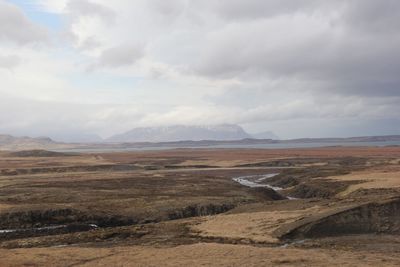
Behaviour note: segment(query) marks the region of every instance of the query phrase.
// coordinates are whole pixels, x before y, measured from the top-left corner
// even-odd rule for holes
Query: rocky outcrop
[[[100,227],[112,227],[130,225],[138,223],[138,220],[128,217],[86,213],[78,210],[70,209],[64,209],[36,210],[15,212],[3,214],[0,217],[0,239],[5,240],[37,236],[54,235],[86,231]]]
[[[30,174],[53,173],[77,172],[109,171],[127,171],[136,170],[140,168],[136,166],[131,164],[104,164],[100,165],[95,165],[79,166],[53,167],[31,168],[4,169],[0,170],[0,175],[24,175]]]
[[[7,213],[0,215],[0,229],[24,229],[39,228],[58,225],[81,224],[95,224],[101,227],[119,226],[132,224],[136,223],[136,220],[127,217],[96,214],[91,214],[73,209],[66,208],[64,209],[34,210]]]
[[[305,184],[301,184],[297,186],[296,186],[291,190],[290,195],[291,196],[297,198],[328,198],[336,194],[337,192],[330,187],[328,186],[323,187],[323,186]]]
[[[172,220],[192,217],[203,216],[213,215],[226,212],[236,207],[235,206],[234,204],[208,204],[206,205],[191,205],[178,210],[173,211],[168,214],[168,219]]]
[[[13,212],[0,215],[0,240],[7,240],[19,238],[23,238],[36,236],[55,235],[76,232],[81,232],[91,230],[97,228],[114,227],[150,223],[168,220],[172,220],[192,217],[212,215],[222,213],[230,210],[234,208],[235,204],[195,204],[163,213],[160,217],[154,218],[145,218],[141,217],[135,218],[113,215],[96,214],[68,208],[62,209],[37,210]]]
[[[257,187],[255,188],[249,188],[249,191],[253,194],[259,197],[260,199],[269,201],[276,200],[283,200],[288,199],[279,193],[271,188],[265,187]]]
[[[379,202],[372,202],[364,204],[332,211],[300,220],[282,227],[277,230],[274,235],[282,239],[296,239],[313,238],[344,235],[355,234],[363,234],[374,233],[379,234],[383,233],[388,234],[400,234],[400,198],[395,198]]]

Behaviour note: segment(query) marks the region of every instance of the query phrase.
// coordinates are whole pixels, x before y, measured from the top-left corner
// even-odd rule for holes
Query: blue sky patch
[[[38,8],[37,4],[33,1],[29,0],[9,0],[8,2],[16,5],[21,8],[26,15],[33,21],[46,27],[53,30],[59,30],[62,28],[63,24],[62,18],[57,14],[46,12]]]

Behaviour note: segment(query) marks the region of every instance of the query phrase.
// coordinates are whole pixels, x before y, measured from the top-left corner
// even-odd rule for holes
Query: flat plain
[[[335,147],[300,149],[181,149],[158,151],[91,153],[60,153],[36,150],[19,152],[0,152],[0,266],[277,266],[400,266],[400,147],[388,147]],[[250,187],[239,183],[233,178],[241,178],[258,186]]]

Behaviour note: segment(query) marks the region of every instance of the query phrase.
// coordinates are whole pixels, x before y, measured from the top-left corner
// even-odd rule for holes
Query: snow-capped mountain
[[[192,126],[179,125],[163,127],[154,127],[136,128],[122,134],[118,134],[111,137],[106,140],[108,142],[163,142],[174,141],[191,140],[195,141],[202,140],[238,140],[252,137],[247,133],[239,125],[225,124],[220,125]]]

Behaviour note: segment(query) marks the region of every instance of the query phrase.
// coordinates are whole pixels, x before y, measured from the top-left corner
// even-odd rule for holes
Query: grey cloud
[[[344,14],[344,19],[348,22],[350,26],[362,31],[374,34],[387,33],[391,33],[395,34],[398,33],[400,25],[400,2],[396,0],[374,1],[376,0],[352,0],[346,2],[346,8]]]
[[[21,61],[19,57],[14,55],[8,55],[4,56],[0,55],[0,68],[10,69],[10,70],[16,67],[20,64]]]
[[[0,41],[6,41],[16,43],[20,45],[30,44],[31,43],[46,42],[48,37],[47,32],[45,29],[37,25],[33,24],[21,10],[17,7],[13,5],[0,0]]]
[[[116,15],[115,11],[110,8],[103,5],[86,0],[70,0],[67,4],[66,8],[72,15],[83,16],[98,16],[108,21],[113,21],[116,19]]]
[[[96,39],[96,38],[92,36],[87,38],[79,45],[79,47],[80,49],[85,50],[91,50],[97,48],[99,48],[101,46],[101,42]]]
[[[300,13],[305,13],[311,15],[316,15],[332,11],[341,13],[342,15],[339,19],[347,22],[348,26],[375,33],[384,32],[394,32],[398,30],[400,19],[399,12],[400,6],[400,2],[396,0],[387,0],[383,1],[369,0],[344,0],[328,1],[306,0],[282,0],[278,1],[274,0],[249,0],[245,1],[237,0],[223,0],[217,1],[209,0],[206,5],[213,7],[213,12],[226,19],[231,20],[268,18],[276,16],[289,15],[294,15]]]
[[[400,17],[395,15],[400,11],[400,3],[393,1],[388,1],[390,7],[380,7],[377,1],[355,1],[339,1],[337,9],[325,9],[325,18],[320,16],[314,17],[306,12],[297,17],[281,18],[230,24],[208,35],[203,44],[199,59],[196,63],[188,66],[196,73],[214,79],[262,80],[266,78],[274,80],[295,78],[301,81],[314,81],[316,91],[349,95],[372,96],[400,96],[400,55],[397,50],[400,45],[400,36],[396,34],[384,35],[376,34],[376,31],[388,28],[394,28],[400,26]],[[280,8],[275,8],[277,14],[287,14]],[[314,8],[319,11],[319,5]],[[293,14],[298,11],[292,9]],[[352,12],[358,16],[351,16]],[[307,20],[312,22],[307,25]],[[339,18],[335,12],[339,12]],[[310,88],[298,88],[301,90]],[[383,9],[382,14],[378,13]]]
[[[222,0],[218,1],[207,1],[210,6],[214,5],[215,11],[222,17],[226,19],[232,20],[245,19],[254,19],[271,17],[284,14],[288,14],[295,13],[299,11],[304,11],[313,10],[313,9],[317,3],[322,1],[308,0],[282,0],[278,1],[274,0],[248,0],[244,1],[240,0]]]
[[[195,67],[198,72],[205,75],[220,77],[233,77],[248,72],[253,72],[257,75],[261,74],[275,76],[293,75],[299,72],[309,71],[311,67],[321,65],[322,61],[328,56],[330,51],[326,51],[330,46],[330,35],[324,36],[319,33],[315,36],[295,37],[287,37],[287,35],[294,34],[294,32],[289,32],[269,37],[272,30],[268,23],[264,23],[265,27],[261,24],[244,25],[244,24],[231,26],[231,28],[219,31],[210,36],[210,41],[206,45],[201,59]],[[287,24],[286,29],[275,29],[277,30],[284,31],[291,26]],[[270,42],[274,42],[273,46]]]
[[[186,1],[182,0],[149,0],[145,2],[148,4],[149,8],[154,10],[159,14],[161,14],[165,16],[176,16],[183,12],[184,9],[186,5]]]
[[[103,67],[118,67],[131,65],[144,56],[144,50],[142,46],[136,45],[128,45],[124,44],[110,48],[104,51],[101,55],[98,62],[98,66]]]

